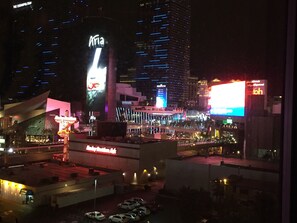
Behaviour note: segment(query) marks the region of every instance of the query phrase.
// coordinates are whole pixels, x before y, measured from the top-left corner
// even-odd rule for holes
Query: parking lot
[[[153,185],[151,190],[147,191],[142,188],[132,190],[126,193],[112,195],[94,200],[92,200],[67,207],[59,209],[55,209],[45,206],[34,209],[27,205],[7,205],[6,201],[1,201],[2,205],[0,207],[0,214],[4,217],[2,222],[9,223],[15,223],[17,218],[19,223],[38,223],[42,221],[44,223],[88,223],[99,222],[88,218],[84,216],[86,212],[97,210],[103,213],[106,217],[106,219],[100,222],[109,222],[108,217],[114,214],[128,212],[116,206],[121,202],[132,197],[140,197],[147,201],[156,201],[162,205],[163,209],[147,216],[137,222],[144,223],[151,222],[172,222],[179,223],[180,222],[179,212],[175,200],[164,198],[158,196],[158,191],[162,185],[157,182]]]

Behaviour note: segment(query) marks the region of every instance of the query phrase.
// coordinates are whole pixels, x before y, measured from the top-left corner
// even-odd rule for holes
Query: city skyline
[[[209,80],[216,78],[224,80],[239,79],[268,79],[268,95],[282,95],[283,89],[282,83],[284,74],[285,26],[286,21],[285,4],[278,0],[274,0],[271,5],[266,1],[251,1],[241,4],[231,1],[226,1],[223,6],[219,1],[204,2],[191,0],[192,15],[191,24],[191,53],[190,74],[201,79],[205,78]],[[123,20],[126,34],[131,40],[129,47],[135,38],[136,12],[136,0],[126,3],[118,1],[101,1],[104,5],[102,12],[103,16],[111,17],[118,21],[121,25]],[[125,72],[134,65],[135,52],[130,48],[126,55],[120,55],[119,60],[124,61],[122,66],[118,68],[121,73]],[[7,45],[8,37],[4,34],[1,38],[1,56],[2,61],[7,61],[10,54]],[[0,76],[1,86],[7,86],[7,80],[5,77],[8,71],[3,63],[0,67]],[[2,21],[1,27],[6,27],[6,29],[0,29],[4,32],[10,28],[5,22],[9,20],[9,13],[6,13],[6,17]],[[5,3],[1,2],[1,13]]]
[[[116,211],[96,201],[97,186],[103,186],[99,180],[106,177],[95,168],[112,169],[115,177],[133,184],[145,174],[163,180],[157,191],[145,184],[144,189],[153,189],[154,195],[177,195],[176,209],[164,206],[172,222],[178,222],[204,221],[205,215],[209,221],[244,222],[252,219],[256,222],[296,222],[296,217],[292,210],[295,205],[295,192],[296,175],[294,174],[296,155],[293,148],[296,144],[294,135],[296,90],[295,86],[296,62],[294,58],[296,54],[296,2],[292,0],[252,0],[248,1],[228,0],[189,0],[191,4],[190,65],[189,83],[200,83],[203,87],[199,89],[206,102],[205,110],[193,110],[198,107],[163,108],[140,105],[135,105],[129,93],[135,93],[136,100],[142,97],[135,90],[123,93],[126,85],[111,98],[124,103],[116,110],[119,123],[128,127],[112,131],[116,122],[110,122],[110,127],[104,128],[97,121],[97,139],[89,137],[94,125],[89,125],[98,113],[85,113],[92,116],[80,119],[82,125],[77,124],[69,146],[71,168],[81,165],[87,166],[86,176],[93,177],[85,187],[94,199],[85,209],[75,205],[76,211],[56,211],[64,199],[51,203],[53,213],[41,211],[45,221],[52,222],[51,217],[60,218],[59,212],[64,214],[63,219],[76,221],[83,218],[86,209],[103,210],[109,215]],[[29,208],[34,194],[34,205],[41,201],[48,202],[58,197],[61,192],[77,189],[75,185],[63,183],[62,177],[67,175],[72,182],[79,182],[84,175],[75,170],[59,175],[41,173],[40,178],[30,177],[47,190],[49,184],[60,187],[55,191],[42,193],[39,187],[33,188],[24,177],[34,176],[24,172],[30,163],[26,157],[34,158],[37,151],[41,162],[33,170],[49,170],[51,166],[44,162],[43,151],[51,160],[59,159],[63,143],[59,139],[47,119],[53,121],[53,115],[65,109],[59,103],[64,102],[81,117],[85,115],[76,99],[80,97],[84,103],[87,68],[88,59],[100,60],[96,55],[82,50],[93,44],[89,37],[104,36],[98,27],[108,27],[112,24],[113,39],[106,38],[108,44],[114,42],[116,50],[115,62],[102,57],[101,62],[111,61],[112,67],[119,77],[132,75],[136,70],[136,58],[137,2],[143,0],[50,0],[32,0],[33,3],[52,4],[48,12],[37,4],[40,17],[34,21],[33,32],[25,38],[38,53],[46,52],[47,56],[38,58],[41,65],[40,73],[57,72],[62,74],[57,85],[53,85],[54,90],[61,86],[56,93],[69,96],[66,100],[49,95],[49,91],[34,98],[4,107],[4,93],[8,92],[11,76],[20,73],[25,74],[19,83],[33,80],[26,63],[34,60],[30,52],[22,55],[21,72],[11,68],[17,54],[14,49],[16,37],[13,33],[12,4],[22,3],[19,7],[31,4],[22,0],[0,1],[0,101],[1,128],[0,145],[3,167],[20,163],[19,154],[24,155],[24,160],[19,167],[20,173],[9,168],[2,168],[4,172],[0,180],[1,197],[15,199],[9,215],[6,210],[10,205],[3,204],[0,212],[0,221],[9,218],[18,221],[25,212],[17,212]],[[61,41],[53,42],[55,35],[37,35],[39,31],[57,28],[48,24],[54,14],[59,19],[54,23],[63,32]],[[74,18],[76,11],[88,10],[96,14],[90,14],[75,26],[63,30],[69,21],[67,16]],[[206,189],[212,196],[213,206],[208,206],[193,194],[193,190]],[[53,57],[39,45],[59,43],[57,58]],[[99,7],[84,8],[79,6],[94,2],[99,3]],[[222,80],[221,84],[205,83],[216,78]],[[158,214],[148,220],[163,222]],[[89,89],[99,89],[99,82],[93,83]],[[142,142],[153,138],[157,140],[157,144]],[[61,65],[52,70],[51,62],[56,62]],[[208,214],[196,215],[206,207]],[[234,115],[230,112],[235,108],[242,112]],[[160,85],[161,96],[168,93]],[[182,1],[178,0],[150,0],[156,3],[162,1]],[[50,101],[57,103],[57,109],[50,106]],[[68,167],[59,162],[58,169]],[[165,203],[172,205],[172,199],[168,198]],[[270,96],[282,95],[272,101]],[[67,6],[69,2],[73,7],[69,12]],[[109,85],[107,89],[116,89],[115,85]],[[50,151],[52,145],[56,145],[60,146]],[[270,166],[268,172],[262,163]],[[180,219],[174,215],[179,214],[185,218]],[[33,149],[21,146],[34,145]],[[69,79],[72,84],[64,87]],[[259,167],[253,161],[260,161]],[[241,84],[239,89],[233,85]],[[73,202],[79,200],[73,196]]]

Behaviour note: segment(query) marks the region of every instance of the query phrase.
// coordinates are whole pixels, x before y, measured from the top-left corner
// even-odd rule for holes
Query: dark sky
[[[214,78],[218,78],[223,80],[240,79],[268,79],[269,94],[277,95],[282,93],[282,85],[284,74],[284,63],[286,31],[286,0],[191,0],[192,13],[191,30],[191,74],[200,78],[206,78],[210,80]],[[127,27],[128,36],[133,37],[135,24],[133,20],[136,14],[135,0],[124,1],[122,0],[110,0],[103,1],[107,6],[109,12],[108,16],[112,16],[123,22],[123,26]],[[1,31],[0,40],[0,78],[4,75],[5,71],[3,60],[7,54],[3,52],[7,47],[7,36],[5,32],[7,28],[6,11],[2,10],[7,1],[0,1],[0,8],[1,17],[0,24]]]
[[[1,1],[0,4],[0,97],[2,93],[3,95],[3,91],[5,91],[4,87],[7,81],[5,78],[4,78],[8,71],[7,63],[7,59],[5,58],[9,57],[9,48],[8,41],[9,23],[8,25],[9,17],[9,10],[7,10],[7,9],[9,5],[9,1]]]
[[[209,1],[192,0],[192,45],[191,64],[192,74],[211,79],[217,77],[220,79],[268,79],[268,92],[275,95],[282,94],[282,85],[284,74],[286,27],[286,1],[282,0],[226,0],[222,1],[218,0],[207,0]]]

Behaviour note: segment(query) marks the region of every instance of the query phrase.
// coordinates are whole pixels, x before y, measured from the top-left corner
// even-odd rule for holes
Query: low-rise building
[[[177,141],[146,139],[139,137],[134,138],[116,137],[106,137],[103,141],[103,139],[87,137],[86,135],[78,134],[70,134],[69,159],[71,162],[78,163],[85,165],[110,169],[120,170],[122,171],[126,182],[130,182],[136,184],[146,182],[148,178],[157,175],[162,175],[164,170],[166,159],[176,157],[177,155]]]
[[[115,193],[115,185],[118,183],[122,183],[122,175],[120,171],[114,171],[98,169],[91,169],[85,166],[81,166],[68,163],[48,162],[41,162],[32,164],[11,166],[0,170],[0,197],[14,202],[29,204],[34,206],[49,205],[59,208],[95,198],[109,195]]]

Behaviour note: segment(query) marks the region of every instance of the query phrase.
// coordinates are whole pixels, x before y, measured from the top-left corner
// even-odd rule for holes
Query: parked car
[[[133,212],[140,216],[141,217],[147,216],[147,215],[151,214],[151,212],[148,208],[144,206],[139,206],[141,207],[138,207],[132,210],[132,212]]]
[[[128,212],[123,214],[128,218],[130,222],[135,222],[140,220],[140,216],[133,212]]]
[[[128,201],[131,202],[129,201],[136,202],[137,202],[142,205],[146,204],[146,202],[143,198],[137,197],[134,197],[130,198],[124,201]]]
[[[119,207],[126,210],[132,210],[141,205],[140,203],[132,201],[125,201],[123,202],[118,204],[118,208]]]
[[[105,215],[98,211],[93,211],[85,213],[85,216],[91,219],[94,219],[100,221],[105,219]]]
[[[109,218],[108,218],[110,222],[124,223],[129,222],[129,219],[123,214],[117,214],[109,216]]]

